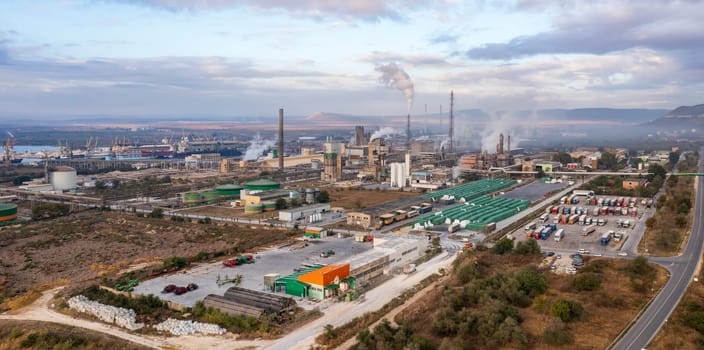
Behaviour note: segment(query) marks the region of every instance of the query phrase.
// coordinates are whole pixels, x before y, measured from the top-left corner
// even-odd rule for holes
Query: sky
[[[449,110],[449,91],[455,91],[455,108],[499,111],[599,107],[628,108],[667,108],[704,103],[704,1],[690,1],[447,0],[1,0],[0,5],[0,118],[70,116],[270,116],[283,107],[288,114],[305,116],[319,111],[361,115],[405,115],[410,101],[412,116]],[[396,67],[406,74],[384,76],[384,67]],[[393,76],[410,79],[395,88]]]

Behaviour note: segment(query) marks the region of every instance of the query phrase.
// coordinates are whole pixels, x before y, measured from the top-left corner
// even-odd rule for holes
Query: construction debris
[[[131,330],[137,330],[143,328],[145,324],[136,322],[136,315],[135,310],[107,305],[94,301],[93,301],[82,295],[77,295],[68,300],[68,307],[77,311],[90,314],[105,322],[114,324],[121,327]]]
[[[220,335],[226,333],[226,329],[214,324],[204,323],[188,320],[178,320],[170,318],[165,321],[154,326],[158,331],[165,331],[177,336],[197,333],[206,334],[215,334]]]

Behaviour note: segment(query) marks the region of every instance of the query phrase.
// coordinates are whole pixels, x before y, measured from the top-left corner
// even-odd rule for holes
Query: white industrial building
[[[352,256],[341,263],[350,263],[350,275],[356,278],[359,282],[368,280],[390,272],[396,268],[401,268],[413,262],[424,255],[429,243],[425,237],[405,236],[406,237],[380,238],[374,237],[373,248],[362,253]]]
[[[325,213],[330,211],[331,207],[329,204],[323,203],[318,204],[310,205],[295,208],[287,209],[279,211],[279,220],[286,222],[292,222],[301,219],[305,219],[313,215]]]

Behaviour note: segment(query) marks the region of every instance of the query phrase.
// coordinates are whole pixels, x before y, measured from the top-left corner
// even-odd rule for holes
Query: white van
[[[545,222],[547,221],[549,217],[548,214],[542,214],[539,218],[539,219],[541,222]]]
[[[524,230],[526,231],[530,231],[535,229],[536,227],[536,223],[534,222],[532,223],[531,223],[525,226]]]

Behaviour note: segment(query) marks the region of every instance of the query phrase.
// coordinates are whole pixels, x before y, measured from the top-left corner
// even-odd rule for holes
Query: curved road
[[[644,349],[654,337],[678,304],[693,278],[704,247],[704,223],[701,219],[704,215],[704,179],[697,177],[697,189],[696,204],[692,232],[682,256],[667,258],[650,258],[651,262],[659,263],[670,271],[671,277],[649,306],[632,326],[612,348],[618,350],[635,350]],[[700,158],[699,168],[702,172],[702,162]],[[699,153],[704,155],[704,149]]]

